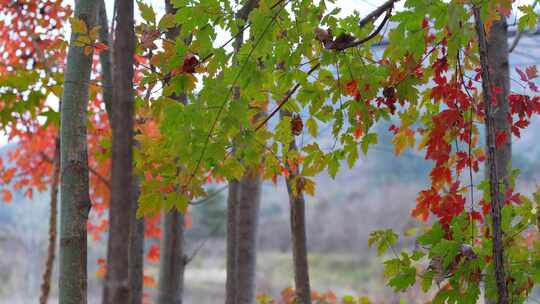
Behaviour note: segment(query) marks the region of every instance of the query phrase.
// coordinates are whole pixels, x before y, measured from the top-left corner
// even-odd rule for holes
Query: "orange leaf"
[[[535,65],[530,66],[526,67],[526,73],[529,80],[533,79],[537,77],[538,77],[538,73],[537,68]]]
[[[98,270],[96,272],[96,276],[99,278],[104,278],[106,273],[105,259],[101,258],[100,257],[97,261],[97,262],[99,266]]]
[[[148,275],[144,275],[143,278],[143,282],[145,287],[151,288],[155,288],[156,287],[156,283],[154,278],[153,277],[153,276]]]
[[[87,45],[88,46],[85,46],[83,51],[84,53],[84,55],[89,56],[92,54],[93,50],[93,48],[92,47]]]
[[[2,193],[2,198],[5,204],[6,203],[10,203],[12,200],[12,193],[8,190],[3,190]]]
[[[32,188],[28,188],[26,192],[25,191],[25,195],[28,199],[32,199],[33,197],[33,190]]]

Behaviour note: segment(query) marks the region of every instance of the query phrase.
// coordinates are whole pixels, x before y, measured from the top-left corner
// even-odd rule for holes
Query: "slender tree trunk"
[[[54,156],[52,164],[53,168],[53,172],[51,185],[50,204],[49,234],[48,254],[43,275],[43,281],[41,287],[41,293],[39,301],[40,304],[46,304],[48,300],[54,263],[56,249],[57,229],[58,197],[58,185],[60,177],[60,143],[59,138],[55,138],[55,145]]]
[[[175,211],[171,211],[166,214],[163,223],[163,228],[164,236],[161,248],[161,254],[160,258],[161,262],[159,281],[159,287],[158,304],[178,304],[182,303],[183,290],[184,270],[186,260],[183,243],[184,217],[182,214]]]
[[[110,38],[106,8],[104,0],[100,0],[100,8],[98,18],[98,23],[100,27],[99,36],[100,42],[110,47],[109,48],[100,52],[99,56],[100,60],[102,84],[103,88],[102,92],[103,98],[108,116],[110,121],[112,117],[113,84],[112,73]]]
[[[227,257],[226,268],[226,295],[225,304],[236,304],[236,281],[237,257],[236,253],[237,245],[237,212],[239,196],[239,181],[235,180],[229,181],[227,204],[227,232],[226,253]]]
[[[302,193],[294,194],[291,188],[291,178],[287,178],[287,187],[289,195],[290,211],[290,221],[292,237],[292,244],[295,286],[295,291],[298,303],[305,304],[311,304],[311,296],[309,274],[307,244],[305,210],[305,200]]]
[[[256,275],[256,253],[257,245],[258,217],[261,193],[261,176],[257,168],[253,168],[244,176],[240,182],[240,195],[238,203],[237,214],[237,280],[236,278],[237,287],[236,304],[249,304],[253,303],[255,299]]]
[[[510,158],[510,146],[503,147],[506,151],[497,151],[495,140],[497,129],[502,127],[505,131],[504,125],[497,125],[502,122],[496,118],[500,115],[506,120],[506,113],[496,113],[497,109],[503,112],[508,92],[508,47],[506,39],[506,28],[505,21],[501,21],[497,26],[492,27],[490,36],[497,35],[490,38],[490,46],[488,43],[481,18],[479,8],[473,7],[474,12],[480,53],[483,97],[485,116],[487,155],[487,170],[489,178],[491,202],[492,232],[493,241],[492,250],[496,285],[498,298],[496,304],[508,304],[508,298],[504,262],[504,256],[503,233],[501,225],[501,211],[503,203],[503,197],[498,184],[508,178],[504,176],[508,163],[501,163]],[[503,93],[496,96],[498,106],[492,107],[493,89],[495,85],[503,88]]]
[[[71,36],[67,59],[61,108],[61,214],[60,247],[59,296],[59,304],[87,304],[87,221],[91,205],[89,194],[89,183],[86,134],[88,88],[92,63],[92,54],[85,55],[82,47],[73,45],[79,34],[73,32]],[[75,17],[86,23],[88,29],[95,26],[98,6],[95,0],[80,0],[75,3]]]
[[[292,239],[293,265],[294,269],[295,287],[296,298],[299,304],[311,304],[311,296],[308,261],[307,241],[306,230],[305,201],[302,190],[297,187],[293,187],[293,183],[299,174],[297,169],[291,173],[286,179],[286,183],[289,197],[290,211],[290,223]],[[296,142],[293,138],[288,149],[293,150],[297,150]],[[282,110],[280,116],[290,116],[290,113]],[[296,188],[296,194],[293,188]]]
[[[234,180],[229,181],[227,205],[227,264],[226,293],[225,304],[253,303],[255,295],[256,244],[261,181],[258,172],[252,176],[243,178],[240,181]],[[250,13],[258,4],[258,0],[248,0],[242,8],[237,12],[237,18],[246,21]],[[236,37],[234,44],[235,53],[238,52],[243,42],[243,32]],[[234,94],[235,99],[240,98],[240,89],[236,86]]]
[[[129,266],[128,260],[131,218],[135,216],[133,207],[135,192],[132,172],[133,164],[134,104],[133,79],[133,60],[135,44],[134,25],[134,7],[133,0],[125,0],[116,2],[118,11],[117,18],[117,25],[115,30],[113,80],[114,85],[112,111],[112,172],[111,197],[109,215],[109,225],[108,255],[103,304],[115,304],[128,303],[129,299],[128,272]]]
[[[183,299],[184,279],[184,274],[186,262],[186,258],[184,246],[184,215],[174,210],[164,213],[163,226],[163,238],[161,248],[160,265],[158,304],[181,304]],[[178,36],[180,32],[180,27],[175,27],[168,30],[166,33],[167,38],[174,41]],[[174,15],[177,11],[169,0],[165,0],[166,13]],[[188,101],[187,100],[186,94],[178,96],[174,95],[171,97],[184,104]],[[188,37],[186,42],[190,42]]]
[[[133,192],[131,208],[130,235],[129,241],[128,272],[129,304],[141,304],[143,297],[143,279],[144,257],[144,218],[137,219],[136,212],[138,205],[138,200],[140,188],[139,178],[136,176],[133,177]]]
[[[511,125],[508,120],[509,110],[508,96],[510,91],[509,60],[507,25],[505,17],[501,17],[501,20],[493,23],[490,30],[487,42],[488,63],[491,72],[490,74],[492,86],[501,88],[502,92],[496,95],[497,104],[493,109],[494,128],[498,132],[502,131],[506,133],[507,141],[495,150],[495,158],[498,179],[503,182],[505,189],[509,187],[509,167],[511,164]],[[504,200],[504,193],[500,193],[500,200]]]

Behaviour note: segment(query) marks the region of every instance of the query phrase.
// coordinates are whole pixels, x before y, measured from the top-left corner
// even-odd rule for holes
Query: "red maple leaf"
[[[159,245],[155,244],[153,244],[148,251],[147,255],[147,259],[152,262],[158,262],[160,257],[160,249]]]
[[[498,130],[496,133],[496,142],[495,140],[496,147],[497,149],[504,145],[507,141],[508,139],[508,135],[506,131],[502,130]]]

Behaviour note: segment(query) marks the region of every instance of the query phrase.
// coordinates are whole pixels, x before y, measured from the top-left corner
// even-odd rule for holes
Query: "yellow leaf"
[[[409,128],[404,128],[406,129],[401,130],[396,134],[392,140],[393,145],[394,143],[395,149],[395,154],[398,155],[408,146],[414,147],[415,141],[414,131]]]
[[[85,35],[82,35],[77,38],[76,43],[79,43],[83,45],[90,45],[91,43],[91,41],[89,37]]]
[[[88,36],[89,36],[92,41],[95,41],[97,39],[99,32],[99,31],[101,27],[100,26],[96,26],[92,28]]]
[[[87,27],[85,22],[81,19],[75,17],[71,17],[70,20],[72,31],[76,33],[87,33]]]
[[[315,183],[313,180],[305,178],[303,178],[303,191],[311,196],[314,196],[315,194]]]

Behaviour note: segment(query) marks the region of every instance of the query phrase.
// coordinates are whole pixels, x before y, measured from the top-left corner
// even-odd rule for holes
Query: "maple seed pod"
[[[395,89],[392,87],[385,87],[383,91],[383,96],[386,98],[391,98],[395,97]]]
[[[291,131],[294,136],[297,136],[301,134],[303,129],[303,123],[301,118],[299,114],[293,114],[293,116],[291,122]]]
[[[184,73],[188,73],[193,74],[195,71],[196,66],[199,64],[199,61],[196,55],[192,54],[187,54],[184,58],[183,67],[182,65],[182,70]]]

